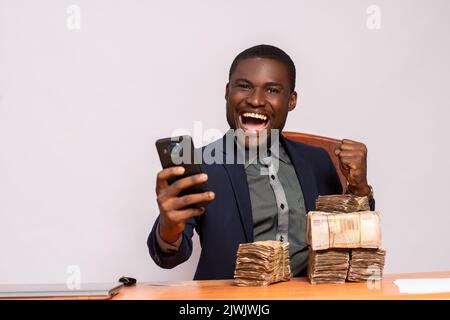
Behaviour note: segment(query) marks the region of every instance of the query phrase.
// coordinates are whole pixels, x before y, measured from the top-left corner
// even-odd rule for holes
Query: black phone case
[[[168,183],[171,184],[180,179],[190,176],[202,173],[200,164],[195,164],[195,155],[196,151],[193,144],[191,136],[178,136],[180,137],[166,138],[157,140],[155,144],[158,152],[161,163],[163,168],[167,168],[177,166],[182,166],[185,168],[185,172],[183,175],[172,178],[168,180]],[[182,146],[183,154],[184,156],[186,151],[190,152],[190,156],[187,155],[188,161],[190,163],[185,163],[183,162],[179,164],[174,162],[172,156],[173,144],[178,144]],[[196,185],[184,190],[177,195],[180,197],[189,194],[201,193],[206,191],[205,184]]]

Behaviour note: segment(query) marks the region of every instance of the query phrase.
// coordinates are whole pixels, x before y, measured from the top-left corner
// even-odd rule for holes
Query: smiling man
[[[154,261],[163,268],[172,268],[187,260],[192,252],[192,239],[194,228],[199,235],[202,250],[194,279],[222,279],[233,278],[238,244],[262,240],[274,240],[289,242],[290,246],[291,269],[294,276],[305,276],[308,257],[308,249],[306,239],[306,213],[315,209],[315,199],[320,195],[343,193],[336,170],[325,150],[285,139],[282,134],[288,113],[295,108],[297,101],[295,86],[296,72],[294,63],[288,55],[280,49],[269,45],[260,45],[245,50],[236,57],[231,66],[225,92],[227,120],[231,128],[224,137],[205,148],[214,151],[215,163],[202,165],[202,174],[181,179],[169,186],[168,179],[184,173],[183,167],[175,167],[162,170],[157,175],[156,193],[160,214],[153,227],[148,239],[149,252]],[[339,157],[342,170],[349,182],[348,190],[359,196],[371,196],[372,192],[366,177],[367,150],[364,144],[345,139],[336,153]],[[206,182],[208,192],[197,194],[178,196],[184,189]],[[268,152],[249,153],[252,148],[260,149],[263,145]],[[244,161],[240,162],[236,150],[244,150]],[[201,203],[209,203],[207,208],[194,206]],[[374,210],[374,199],[370,198],[371,209]],[[243,132],[242,138],[237,132]]]
[[[276,49],[266,46],[258,46],[247,50],[240,54],[234,61],[231,66],[229,74],[229,82],[226,86],[227,120],[232,129],[240,128],[245,131],[258,131],[262,129],[277,129],[282,130],[285,124],[288,112],[295,108],[297,100],[297,94],[294,89],[295,87],[295,68],[293,63],[287,55],[282,54],[278,60],[274,59],[259,57],[255,57],[251,58],[253,52]]]

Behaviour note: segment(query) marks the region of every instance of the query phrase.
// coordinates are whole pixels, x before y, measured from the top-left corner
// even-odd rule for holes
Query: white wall
[[[450,2],[446,0],[374,1],[358,0],[286,1],[214,1],[0,0],[0,283],[27,282],[65,282],[68,265],[79,265],[83,281],[114,281],[122,275],[135,276],[139,281],[192,279],[199,252],[198,245],[190,261],[172,270],[161,270],[150,259],[146,246],[147,235],[158,213],[154,193],[155,175],[160,167],[154,145],[155,139],[170,135],[177,127],[193,131],[194,121],[201,120],[203,128],[226,129],[224,91],[229,65],[236,54],[247,47],[262,43],[274,44],[286,50],[297,64],[299,105],[289,116],[287,129],[364,141],[369,147],[369,179],[375,190],[378,209],[383,212],[384,247],[388,252],[386,272],[450,270],[450,214],[446,200],[449,194],[450,168],[449,134],[450,80]],[[381,30],[369,30],[366,25],[368,5],[377,4],[381,10]],[[71,3],[81,8],[81,30],[68,30],[66,10]]]

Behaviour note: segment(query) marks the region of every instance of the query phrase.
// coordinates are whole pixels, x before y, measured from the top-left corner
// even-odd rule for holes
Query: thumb
[[[349,174],[349,170],[350,171],[348,166],[347,165],[343,163],[342,159],[339,159],[339,162],[341,170],[345,177],[348,179]]]

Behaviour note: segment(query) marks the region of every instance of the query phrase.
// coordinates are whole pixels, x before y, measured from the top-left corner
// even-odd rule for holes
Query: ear
[[[291,110],[295,109],[297,102],[297,92],[295,91],[293,91],[290,95],[288,111],[293,111]]]
[[[229,83],[226,84],[225,96],[225,100],[228,100],[229,94]]]

